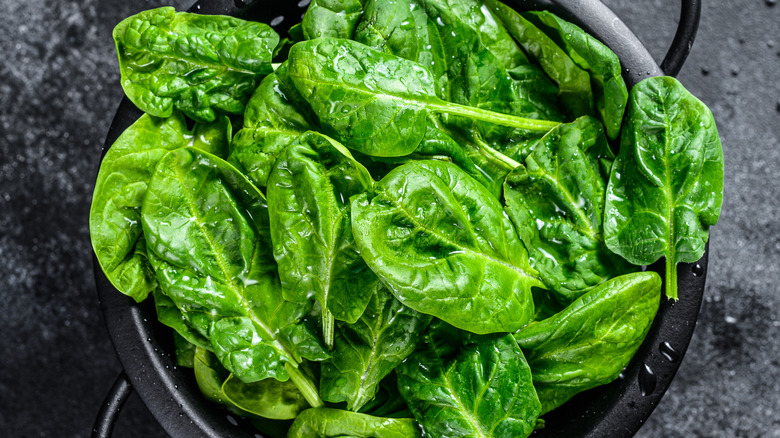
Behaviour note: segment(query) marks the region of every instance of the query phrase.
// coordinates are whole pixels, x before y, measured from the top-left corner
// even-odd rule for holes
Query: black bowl
[[[105,276],[93,256],[94,268],[100,304],[112,341],[124,369],[98,418],[93,436],[108,436],[121,406],[133,388],[165,430],[173,437],[263,437],[251,425],[206,400],[200,393],[191,370],[176,366],[171,330],[158,323],[152,300],[138,304],[115,289]],[[679,301],[674,302],[661,298],[659,312],[644,342],[631,362],[616,381],[580,394],[555,411],[545,415],[546,427],[534,433],[535,437],[629,437],[635,434],[657,405],[674,377],[691,339],[702,300],[707,270],[707,251],[697,263],[677,265]],[[689,51],[697,29],[700,7],[699,0],[683,0],[680,25],[669,53],[660,68],[633,34],[618,17],[598,0],[516,1],[506,2],[519,10],[547,9],[580,26],[611,48],[620,58],[627,84],[630,88],[644,78],[666,74],[674,75],[679,71]],[[226,14],[273,24],[283,37],[291,25],[298,23],[309,1],[285,1],[200,0],[189,11],[207,14]],[[140,117],[141,113],[126,97],[121,103],[107,135],[103,155],[122,132]],[[663,276],[664,266],[662,261],[649,267]]]

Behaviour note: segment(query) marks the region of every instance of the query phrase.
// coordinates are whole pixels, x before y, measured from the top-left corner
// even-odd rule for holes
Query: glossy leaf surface
[[[400,438],[421,437],[419,429],[413,419],[397,419],[377,417],[343,410],[327,408],[317,408],[315,409],[308,409],[300,413],[294,422],[288,433],[287,438],[316,438],[343,437],[366,438]]]
[[[355,28],[363,13],[362,4],[365,0],[312,0],[307,9],[302,21],[302,28],[303,34],[306,39],[312,39],[324,37],[345,38],[353,38],[355,32]]]
[[[611,250],[637,265],[650,265],[662,256],[666,257],[666,296],[671,299],[677,299],[676,264],[680,262],[694,263],[703,255],[710,227],[717,222],[721,209],[723,186],[723,151],[712,113],[704,104],[688,92],[676,79],[669,77],[659,77],[643,80],[632,89],[627,118],[621,138],[621,148],[614,164],[607,189],[604,224],[606,243]]]
[[[624,275],[605,282],[586,293],[560,312],[544,320],[532,323],[517,332],[515,338],[525,354],[532,371],[534,384],[542,404],[542,414],[559,406],[579,392],[614,381],[628,364],[648,332],[658,309],[660,300],[661,279],[657,273],[649,271]]]
[[[383,157],[408,155],[417,148],[426,132],[428,115],[434,113],[447,113],[494,124],[541,132],[546,132],[558,123],[549,121],[529,119],[446,102],[436,96],[435,79],[428,70],[417,63],[382,52],[351,40],[322,38],[297,44],[291,49],[286,75],[317,116],[325,132],[349,147],[367,155]]]
[[[372,296],[364,313],[356,323],[352,324],[337,322],[335,343],[332,358],[322,363],[320,392],[324,400],[335,403],[346,401],[348,410],[358,411],[376,395],[380,381],[393,371],[406,357],[413,352],[418,340],[430,321],[431,317],[417,312],[402,304],[381,285]]]
[[[290,301],[305,303],[314,298],[319,302],[323,313],[323,334],[327,345],[333,346],[333,318],[351,323],[357,321],[368,303],[378,279],[365,263],[359,253],[352,235],[349,198],[372,189],[373,181],[365,168],[352,157],[346,148],[328,137],[315,132],[307,132],[288,146],[278,159],[268,180],[267,193],[273,254],[277,262],[284,298]]]
[[[532,432],[540,411],[540,404],[532,383],[531,371],[518,345],[510,334],[478,336],[455,330],[445,324],[435,323],[423,338],[420,349],[408,358],[398,369],[399,390],[427,436],[454,437],[528,437]]]
[[[518,168],[507,177],[504,187],[505,209],[515,225],[519,236],[529,250],[532,265],[538,272],[548,289],[553,291],[565,302],[569,302],[590,288],[610,278],[631,271],[632,267],[621,258],[609,251],[605,244],[602,225],[606,180],[600,169],[600,159],[610,159],[600,155],[609,150],[600,122],[593,118],[585,116],[572,123],[561,125],[543,137],[526,159],[526,166]]]
[[[122,77],[122,85],[128,98],[144,112],[157,117],[169,117],[174,109],[178,109],[195,120],[207,122],[215,120],[217,110],[233,114],[241,114],[249,97],[263,76],[271,72],[271,56],[279,40],[278,36],[268,25],[225,16],[178,13],[170,6],[145,11],[127,18],[118,24],[113,31]]]
[[[355,239],[366,262],[402,303],[420,312],[438,317],[457,327],[477,333],[513,331],[523,326],[533,315],[533,304],[530,290],[531,286],[543,286],[530,266],[527,253],[498,201],[482,186],[453,164],[439,161],[419,161],[402,165],[392,171],[376,185],[374,196],[361,195],[352,199],[352,223]]]
[[[275,74],[270,74],[263,80],[247,104],[244,114],[244,123],[242,129],[237,132],[230,145],[230,154],[228,161],[239,169],[258,187],[265,187],[272,167],[280,153],[297,137],[311,128],[306,116],[290,101],[289,91],[280,82]]]
[[[142,218],[150,257],[163,291],[177,306],[190,324],[211,341],[214,351],[226,368],[245,382],[252,382],[271,377],[284,381],[302,359],[321,360],[328,357],[312,334],[303,329],[299,322],[307,310],[307,305],[283,301],[272,253],[266,203],[262,194],[228,163],[212,155],[188,147],[169,153],[160,161],[143,204]]]

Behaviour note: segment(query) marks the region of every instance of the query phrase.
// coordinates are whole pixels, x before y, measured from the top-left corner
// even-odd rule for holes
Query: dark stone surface
[[[140,10],[163,5],[163,1],[63,0],[57,2],[0,0],[0,55],[0,261],[0,435],[16,437],[80,437],[89,435],[94,416],[120,368],[100,315],[92,277],[87,217],[100,148],[122,93],[110,30],[122,18]],[[679,79],[713,109],[724,147],[726,166],[726,188],[721,222],[712,230],[708,284],[697,330],[677,377],[638,437],[780,437],[780,223],[776,219],[780,205],[780,6],[767,0],[706,0],[699,35]],[[613,7],[659,60],[673,37],[678,7],[670,0],[607,0]],[[130,398],[116,428],[115,437],[165,436],[138,398]],[[191,2],[182,0],[172,3],[181,10]]]

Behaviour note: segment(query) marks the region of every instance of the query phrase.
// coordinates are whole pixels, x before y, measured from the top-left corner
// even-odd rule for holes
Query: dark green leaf
[[[615,276],[631,271],[631,266],[608,250],[604,242],[602,223],[606,182],[600,168],[599,151],[609,150],[600,122],[590,117],[585,116],[572,123],[561,125],[544,136],[527,158],[525,167],[519,167],[508,176],[504,185],[505,209],[515,225],[519,236],[529,250],[532,266],[536,269],[547,288],[555,292],[563,302],[569,302],[594,286]]]
[[[315,409],[308,409],[300,413],[294,422],[288,433],[287,438],[317,438],[340,437],[375,438],[400,438],[421,437],[419,429],[413,419],[396,419],[375,417],[343,410],[327,408],[317,408]]]
[[[420,312],[436,316],[460,328],[478,333],[514,331],[523,326],[533,315],[531,286],[543,286],[530,266],[527,253],[499,202],[481,185],[453,164],[439,161],[419,161],[405,164],[395,169],[376,185],[374,196],[360,195],[352,199],[352,223],[355,239],[366,262],[402,303]]]
[[[525,354],[531,367],[534,383],[542,403],[542,414],[559,406],[579,392],[613,381],[628,364],[648,332],[658,309],[661,278],[654,272],[637,272],[609,280],[586,293],[560,312],[543,321],[533,322],[516,333],[515,338]]]
[[[420,350],[412,355],[397,368],[399,389],[427,436],[444,437],[504,437],[511,438],[526,437],[531,434],[540,412],[540,404],[532,383],[531,371],[518,345],[511,334],[478,336],[455,330],[445,324],[435,323],[423,338]]]
[[[677,299],[677,262],[695,262],[703,255],[710,227],[717,222],[721,209],[723,185],[723,151],[713,116],[706,105],[689,93],[676,79],[669,77],[657,77],[644,80],[632,89],[627,118],[621,138],[621,150],[614,164],[607,189],[604,223],[606,243],[611,250],[637,265],[649,265],[665,255],[666,261],[666,296],[671,299]]]
[[[123,87],[128,98],[143,111],[156,117],[170,117],[175,107],[196,120],[209,122],[216,119],[215,109],[236,115],[242,113],[246,102],[262,77],[272,71],[271,57],[280,37],[267,25],[225,16],[178,13],[170,6],[145,11],[125,19],[115,27],[113,34],[119,59]]]
[[[312,39],[324,37],[345,38],[353,38],[357,24],[361,18],[363,13],[362,4],[365,0],[312,0],[302,20],[302,28],[305,39]]]
[[[419,313],[403,305],[381,285],[373,295],[364,313],[356,323],[350,325],[338,321],[334,348],[331,359],[322,363],[322,371],[320,392],[324,400],[335,403],[346,401],[348,409],[358,411],[375,396],[380,382],[408,355],[413,352],[418,339],[430,321],[430,317]]]
[[[304,303],[314,297],[321,305],[323,316],[323,335],[328,346],[333,346],[333,318],[353,324],[360,316],[368,303],[378,278],[366,265],[359,253],[352,235],[348,201],[353,195],[371,190],[373,182],[367,170],[352,157],[346,148],[328,137],[315,132],[307,132],[294,141],[279,157],[268,180],[267,192],[273,252],[279,267],[279,273],[285,300]]]
[[[194,358],[196,349],[196,345],[191,343],[177,332],[175,330],[173,333],[175,349],[176,362],[178,366],[189,368],[194,368]]]

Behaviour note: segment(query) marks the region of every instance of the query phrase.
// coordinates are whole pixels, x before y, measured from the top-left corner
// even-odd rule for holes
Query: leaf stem
[[[324,403],[320,397],[316,385],[295,366],[288,362],[284,364],[285,369],[288,373],[293,382],[300,391],[311,407],[320,407],[324,405]]]
[[[430,106],[433,107],[440,112],[445,113],[462,116],[499,125],[513,127],[525,130],[539,132],[547,132],[553,128],[561,124],[561,122],[557,122],[537,119],[526,118],[477,108],[448,102],[444,104],[426,103]]]
[[[323,337],[326,345],[329,350],[333,349],[334,335],[334,327],[335,323],[334,318],[331,312],[326,308],[324,308],[322,313],[323,333]]]
[[[677,266],[672,257],[666,257],[665,282],[665,291],[667,298],[677,301],[678,300],[677,291]]]

